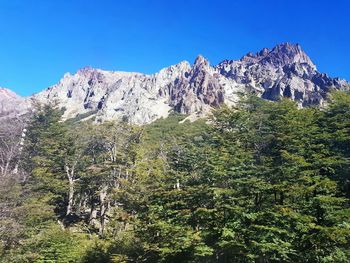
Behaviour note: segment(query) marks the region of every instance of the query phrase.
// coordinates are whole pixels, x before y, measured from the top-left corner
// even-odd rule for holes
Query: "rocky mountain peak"
[[[18,95],[14,92],[8,89],[0,87],[0,119],[11,116],[12,117],[24,114],[28,109],[29,107],[29,101],[26,99]]]
[[[91,72],[96,72],[97,69],[93,68],[90,66],[85,66],[85,67],[78,69],[77,74],[81,75],[85,75],[93,73]]]
[[[271,52],[268,53],[262,61],[265,62],[273,64],[279,66],[283,66],[294,63],[303,63],[307,64],[313,68],[316,69],[316,67],[306,53],[304,52],[299,44],[284,43],[278,45],[273,48]]]
[[[261,57],[265,57],[269,54],[270,50],[270,49],[267,48],[263,48],[260,52],[259,51],[257,55]]]
[[[194,68],[205,67],[209,67],[209,61],[201,55],[198,55],[195,60],[193,66]]]
[[[0,98],[3,99],[14,98],[18,96],[17,94],[6,88],[4,88],[0,87]]]
[[[210,67],[209,61],[199,54],[196,59],[189,72],[186,73],[175,81],[174,85],[171,85],[171,93],[170,102],[176,111],[185,114],[198,114],[200,115],[209,111],[211,107],[217,107],[224,102],[224,90],[215,74],[214,68]]]
[[[284,43],[277,45],[271,49],[265,48],[255,54],[251,52],[248,53],[240,59],[240,61],[251,64],[258,63],[275,67],[283,67],[295,63],[306,63],[312,68],[316,70],[316,67],[311,60],[303,50],[299,44]]]
[[[268,100],[277,100],[282,97],[287,97],[296,101],[302,106],[322,103],[330,89],[348,89],[349,84],[344,80],[330,77],[326,74],[318,72],[315,65],[298,44],[283,43],[271,48],[265,48],[255,54],[250,52],[238,60],[225,60],[213,68],[207,59],[200,55],[195,60],[193,64],[184,61],[172,66],[167,67],[152,75],[132,72],[109,71],[87,67],[80,69],[73,75],[67,74],[56,84],[33,96],[32,99],[44,103],[57,102],[60,107],[65,108],[64,119],[74,118],[81,119],[93,118],[98,122],[108,120],[118,120],[123,119],[135,124],[142,124],[149,123],[159,118],[167,117],[171,111],[178,112],[198,117],[206,114],[223,103],[233,106],[239,98],[238,94],[244,92],[253,93]],[[18,113],[21,104],[25,110],[28,101],[5,89],[0,89],[0,113],[14,111]]]

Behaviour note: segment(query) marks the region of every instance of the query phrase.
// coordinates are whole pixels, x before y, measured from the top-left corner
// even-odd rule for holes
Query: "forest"
[[[2,121],[0,128],[0,263],[53,262],[104,263],[114,262],[179,263],[183,262],[212,263],[271,263],[275,262],[294,263],[308,262],[323,263],[345,263],[350,261],[350,92],[333,91],[324,106],[299,108],[296,102],[286,99],[275,102],[267,101],[254,96],[243,95],[235,107],[220,106],[209,118],[190,122],[185,120],[186,116],[174,113],[168,117],[143,126],[131,126],[125,117],[122,122],[97,123],[92,119],[81,121],[83,116],[61,122],[64,109],[58,109],[53,105],[37,105],[36,110],[25,118]]]

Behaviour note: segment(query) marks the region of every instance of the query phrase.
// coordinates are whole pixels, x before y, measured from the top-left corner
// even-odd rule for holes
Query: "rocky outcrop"
[[[185,114],[190,114],[198,112],[207,112],[212,107],[217,107],[224,102],[224,88],[220,83],[214,69],[210,67],[208,60],[201,56],[198,56],[189,72],[185,74],[172,83],[170,89],[170,104],[174,109],[177,112]]]
[[[189,72],[191,68],[187,62],[182,62],[176,65],[166,68],[155,74],[149,75],[139,73],[119,72],[113,72],[90,68],[85,68],[80,70],[74,75],[66,74],[62,80],[57,84],[38,94],[34,95],[33,99],[43,102],[51,101],[56,103],[61,107],[65,109],[64,118],[67,119],[76,117],[78,115],[89,115],[99,121],[118,119],[128,119],[131,123],[140,124],[151,122],[161,117],[167,117],[172,108],[169,102],[169,98],[172,91],[173,85],[177,80],[185,76],[186,72]]]
[[[270,50],[266,48],[256,54],[249,53],[237,61],[231,60],[226,60],[216,66],[217,70],[226,77],[233,80],[239,84],[244,85],[246,89],[259,95],[268,100],[277,100],[282,97],[288,97],[296,101],[302,106],[323,103],[327,93],[331,88],[344,89],[348,87],[348,83],[344,80],[337,78],[331,78],[324,74],[319,73],[311,60],[305,53],[298,44],[294,45],[286,43],[277,46]]]
[[[149,123],[161,117],[167,117],[170,112],[174,111],[195,116],[201,116],[206,114],[213,108],[219,107],[222,103],[233,105],[238,99],[238,94],[244,92],[250,92],[269,100],[277,100],[282,97],[288,97],[298,102],[300,106],[304,106],[323,103],[328,91],[333,88],[338,89],[345,89],[349,86],[346,81],[336,78],[332,78],[317,71],[316,67],[299,45],[284,43],[270,49],[265,48],[255,54],[249,53],[238,60],[225,60],[215,66],[210,66],[209,61],[199,55],[192,66],[186,61],[163,69],[155,74],[149,75],[140,73],[107,71],[88,67],[80,70],[73,75],[66,73],[59,83],[35,95],[31,99],[44,103],[52,102],[65,109],[64,118],[94,118],[99,121],[123,119],[135,124],[142,124]]]
[[[28,111],[30,107],[30,103],[28,100],[21,97],[15,93],[8,89],[4,88],[0,88],[0,120],[9,117],[18,117],[24,114]]]
[[[289,65],[295,63],[300,63],[307,64],[315,70],[316,70],[316,67],[311,60],[305,53],[301,48],[299,44],[294,45],[289,43],[284,43],[274,47],[271,51],[267,48],[262,49],[261,51],[255,54],[251,53],[251,52],[241,58],[240,62],[245,62],[249,64],[259,64],[267,66],[280,67],[284,67],[285,65]]]

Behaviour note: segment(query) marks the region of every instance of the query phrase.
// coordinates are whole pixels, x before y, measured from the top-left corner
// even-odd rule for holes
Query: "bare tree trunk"
[[[22,129],[21,139],[19,145],[18,155],[20,155],[22,153],[24,145],[26,135],[27,131],[27,129],[25,128]],[[20,157],[17,161],[15,166],[13,170],[13,173],[16,174],[18,173],[18,169],[21,159],[20,161]]]
[[[68,202],[66,214],[67,215],[71,214],[73,209],[74,195],[75,188],[74,187],[75,180],[74,179],[74,166],[72,166],[71,170],[66,164],[66,172],[68,179],[69,185]]]
[[[95,208],[94,202],[91,206],[89,219],[89,223],[90,223],[94,220],[96,219],[97,214],[97,210]]]
[[[0,176],[5,177],[12,174],[16,174],[18,169],[17,169],[19,158],[22,148],[24,140],[25,132],[26,130],[22,128],[24,124],[18,120],[10,120],[4,125],[0,124]],[[22,136],[20,135],[22,131]]]
[[[108,207],[108,205],[106,205],[106,201],[108,186],[106,185],[104,186],[103,186],[100,192],[100,227],[99,231],[100,235],[103,235],[105,227],[106,214]]]
[[[5,168],[4,166],[3,176],[5,176],[6,177],[8,173],[10,162],[10,157],[7,161],[6,159]]]
[[[176,184],[176,189],[179,190],[180,190],[180,181],[178,178]]]

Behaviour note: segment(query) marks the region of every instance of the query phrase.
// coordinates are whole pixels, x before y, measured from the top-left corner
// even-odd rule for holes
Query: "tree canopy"
[[[145,126],[137,127],[124,122],[106,122],[98,125],[92,121],[71,120],[67,122],[61,121],[62,112],[49,105],[39,107],[29,119],[24,139],[21,135],[23,124],[16,133],[3,132],[5,125],[0,132],[1,173],[0,208],[0,262],[152,262],[263,263],[284,262],[347,263],[350,257],[350,95],[345,92],[332,92],[326,106],[319,108],[299,108],[296,103],[287,99],[271,102],[252,96],[244,95],[236,106],[218,108],[209,119],[191,122],[184,120],[186,116],[175,114]]]

